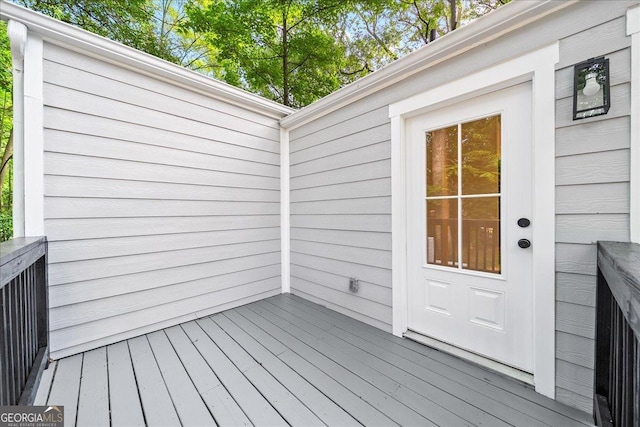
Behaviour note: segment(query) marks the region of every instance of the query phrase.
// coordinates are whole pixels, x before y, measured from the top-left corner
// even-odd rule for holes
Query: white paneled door
[[[407,120],[407,155],[408,269],[409,275],[408,298],[408,326],[410,330],[527,372],[533,372],[533,329],[532,230],[536,222],[532,215],[532,107],[531,84],[525,83],[422,114]]]

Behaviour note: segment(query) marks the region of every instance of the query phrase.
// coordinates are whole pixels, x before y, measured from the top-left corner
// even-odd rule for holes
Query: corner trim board
[[[533,229],[534,290],[534,379],[536,392],[555,399],[555,208],[553,199],[546,196],[555,192],[555,175],[547,172],[555,169],[555,103],[554,98],[555,76],[555,65],[559,60],[559,43],[555,42],[545,47],[390,105],[389,114],[391,122],[392,190],[392,252],[393,268],[392,285],[393,333],[401,337],[408,327],[407,286],[407,255],[406,164],[405,120],[417,114],[527,81],[532,81],[534,133],[533,137],[534,177],[534,214],[537,222]]]
[[[24,95],[23,99],[24,115],[24,140],[25,202],[24,223],[26,236],[36,236],[45,235],[44,224],[44,132],[43,55],[43,38],[36,34],[30,33],[26,44],[24,63]]]
[[[631,105],[630,118],[631,122],[630,137],[630,242],[640,243],[640,4],[627,10],[627,35],[631,37]]]
[[[290,185],[289,134],[289,130],[281,128],[280,133],[280,138],[281,142],[280,149],[280,158],[281,202],[281,269],[282,293],[290,293]]]

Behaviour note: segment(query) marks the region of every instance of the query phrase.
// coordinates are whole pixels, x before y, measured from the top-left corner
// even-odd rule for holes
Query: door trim
[[[390,105],[389,110],[391,126],[392,218],[392,323],[394,335],[401,336],[407,331],[408,319],[407,292],[408,283],[407,246],[406,148],[405,123],[406,119],[425,112],[528,81],[532,81],[533,115],[533,219],[533,273],[534,299],[533,303],[534,331],[534,380],[536,392],[555,399],[555,197],[549,197],[555,194],[555,133],[555,65],[559,60],[559,42],[550,45]]]

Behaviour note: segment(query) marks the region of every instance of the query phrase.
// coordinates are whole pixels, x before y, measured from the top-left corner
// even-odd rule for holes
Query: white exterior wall
[[[280,293],[280,131],[277,118],[243,108],[87,55],[45,42],[44,53],[44,229],[49,241],[50,322],[52,358],[58,358]]]
[[[391,331],[391,199],[390,132],[388,105],[552,42],[560,40],[560,61],[556,67],[556,295],[556,399],[590,412],[592,404],[596,240],[629,240],[629,122],[630,38],[625,35],[625,19],[627,8],[637,3],[632,1],[606,2],[582,2],[387,87],[319,118],[315,118],[290,131],[291,181],[291,292],[386,330]],[[612,107],[607,116],[572,122],[573,64],[602,54],[611,60]],[[361,279],[361,291],[355,295],[348,291],[348,277]]]

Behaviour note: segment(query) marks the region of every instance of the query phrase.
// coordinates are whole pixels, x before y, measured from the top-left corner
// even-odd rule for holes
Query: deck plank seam
[[[223,387],[226,391],[229,396],[242,412],[249,421],[254,425],[249,416],[234,396],[230,391],[222,380],[215,371],[209,364],[207,360],[200,350],[195,344],[187,333],[182,326],[182,324],[179,325],[187,338],[191,342],[195,349],[209,367],[214,376],[219,380],[219,384],[211,389],[213,390],[218,387]]]
[[[282,414],[274,407],[272,403],[255,385],[236,364],[233,360],[231,360],[220,346],[210,336],[204,328],[200,324],[197,320],[194,322],[219,350],[227,359],[247,381],[254,389],[272,408],[283,420],[289,424]]]
[[[80,366],[80,376],[78,386],[78,391],[75,410],[75,418],[73,424],[74,427],[77,426],[79,410],[80,406],[81,390],[83,378],[83,373],[82,375],[84,364],[85,355],[86,354],[82,353],[82,358]]]
[[[183,425],[180,415],[178,411],[172,395],[169,391],[168,386],[156,357],[153,347],[150,342],[147,333],[143,336],[147,344],[153,357],[155,363],[168,395],[173,407],[175,413],[181,426]],[[135,365],[134,370],[135,372]],[[143,410],[144,412],[144,407]]]
[[[128,340],[123,341],[126,345],[127,353],[129,362],[131,365],[131,369],[133,373],[134,380],[136,387],[136,393],[138,397],[138,400],[140,407],[143,419],[145,425],[148,426],[148,421],[147,423],[146,415],[140,392],[140,387],[131,354],[131,351]],[[116,426],[111,426],[114,427]]]
[[[45,404],[49,404],[49,399],[55,378],[57,373],[58,367],[58,363],[55,363],[54,370],[51,379],[47,387],[46,396],[44,400]]]
[[[166,329],[163,329],[162,331],[175,355],[178,360],[182,366],[187,376],[191,382],[191,384],[196,391],[202,403],[213,420],[216,426],[219,426],[220,424],[216,419],[209,406],[203,398],[204,393],[200,393],[188,370],[178,352],[175,347],[173,342],[170,338],[166,332]],[[176,410],[177,413],[177,407]]]

